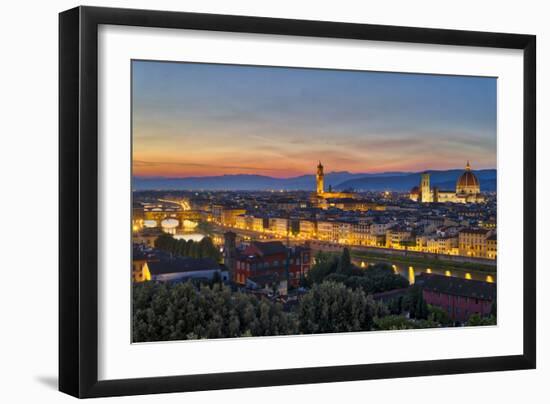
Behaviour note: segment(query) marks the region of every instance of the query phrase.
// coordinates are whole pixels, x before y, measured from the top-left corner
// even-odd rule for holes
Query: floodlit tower
[[[324,175],[323,166],[319,160],[319,163],[317,167],[316,182],[316,191],[318,195],[322,195],[324,192]]]
[[[421,174],[421,202],[424,203],[428,202],[432,202],[432,197],[430,185],[430,174],[428,173],[425,173]]]

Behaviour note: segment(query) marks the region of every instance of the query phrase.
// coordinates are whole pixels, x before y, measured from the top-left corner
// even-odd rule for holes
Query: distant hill
[[[276,189],[313,191],[315,187],[315,175],[307,175],[282,179],[258,175],[225,175],[221,176],[173,178],[161,177],[134,177],[133,182],[134,190],[271,190]],[[368,190],[376,191],[380,190],[407,191],[420,182],[420,173],[401,172],[369,173],[332,172],[325,174],[325,190],[330,186],[335,190],[353,189],[361,191]],[[430,171],[432,184],[443,189],[454,189],[458,177],[464,170]],[[480,180],[482,190],[493,192],[496,188],[496,170],[481,170],[474,171]]]
[[[380,191],[386,190],[399,191],[409,191],[412,187],[420,185],[421,172],[406,175],[382,177],[366,177],[351,179],[343,182],[338,185],[336,189],[341,190],[346,189]],[[454,169],[456,170],[436,171],[426,171],[430,173],[430,181],[432,186],[436,186],[443,190],[455,190],[457,180],[464,170]],[[482,191],[496,191],[496,169],[483,170],[473,171],[480,181]]]

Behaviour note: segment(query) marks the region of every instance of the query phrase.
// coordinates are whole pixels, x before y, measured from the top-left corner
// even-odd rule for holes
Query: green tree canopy
[[[214,338],[222,338],[243,336],[278,335],[294,334],[298,331],[291,317],[283,311],[280,304],[240,293],[232,293],[229,287],[216,283],[211,286],[206,285],[196,286],[190,282],[174,284],[147,282],[133,285],[133,341],[138,342]]]
[[[315,285],[302,299],[298,309],[298,321],[301,333],[328,333],[335,332],[366,331],[371,329],[377,309],[376,303],[361,290],[351,290],[340,283],[330,282]]]
[[[166,233],[159,236],[155,241],[155,247],[161,250],[177,256],[180,256],[196,258],[211,258],[219,262],[221,259],[221,254],[218,248],[214,244],[212,238],[208,237],[204,237],[201,241],[197,242],[192,240],[176,239],[171,235]]]
[[[492,315],[486,316],[482,316],[479,314],[475,313],[470,316],[466,324],[468,326],[481,326],[496,325],[496,317]]]

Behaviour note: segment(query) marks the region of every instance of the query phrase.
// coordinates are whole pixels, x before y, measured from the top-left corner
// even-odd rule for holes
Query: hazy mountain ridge
[[[381,191],[385,190],[398,191],[408,191],[413,187],[419,185],[421,174],[425,171],[401,176],[377,177],[365,177],[347,180],[339,184],[336,189],[340,190],[347,189]],[[430,182],[432,186],[437,187],[443,190],[454,190],[456,187],[456,182],[464,170],[460,169],[444,170],[427,170],[430,175]],[[496,191],[496,169],[488,169],[486,170],[472,170],[479,180],[482,191]]]
[[[243,174],[229,175],[203,177],[170,178],[166,177],[133,177],[133,190],[277,190],[281,189],[290,190],[300,190],[313,191],[315,187],[315,175],[306,175],[282,179],[259,175]],[[325,174],[325,189],[328,190],[330,184],[334,190],[350,189],[380,191],[384,190],[399,191],[408,191],[414,186],[419,184],[421,171],[417,173],[405,172],[367,173],[332,172]],[[430,170],[432,185],[445,189],[454,190],[456,181],[464,170],[460,169],[444,170],[445,171]],[[481,183],[481,190],[486,191],[496,191],[496,169],[474,171]]]

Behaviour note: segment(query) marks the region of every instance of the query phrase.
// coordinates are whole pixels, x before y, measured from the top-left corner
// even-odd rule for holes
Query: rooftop
[[[471,280],[435,274],[422,273],[422,274],[416,277],[415,284],[418,285],[427,290],[456,296],[467,297],[494,301],[496,298],[496,285],[493,283],[488,283],[483,281]]]
[[[148,262],[148,267],[151,273],[155,275],[161,274],[191,272],[195,271],[219,269],[220,265],[214,260],[210,258],[201,258],[179,257],[168,259],[157,261],[152,261]]]
[[[487,229],[475,228],[467,228],[460,230],[459,233],[475,234],[479,234],[484,235],[490,232],[491,231]]]
[[[277,254],[286,253],[287,251],[286,247],[284,246],[282,242],[278,241],[271,241],[269,242],[253,242],[251,245],[255,247],[263,255],[273,255]]]

